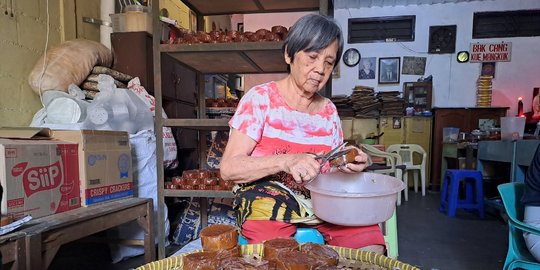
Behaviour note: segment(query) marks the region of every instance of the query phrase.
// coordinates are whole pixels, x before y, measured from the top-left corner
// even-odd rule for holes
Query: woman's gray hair
[[[338,65],[343,49],[343,34],[338,24],[331,18],[316,14],[310,14],[300,18],[290,29],[290,30],[283,46],[283,51],[286,52],[293,62],[296,53],[302,51],[309,52],[318,51],[327,47],[336,40],[338,41],[338,49],[334,66]]]

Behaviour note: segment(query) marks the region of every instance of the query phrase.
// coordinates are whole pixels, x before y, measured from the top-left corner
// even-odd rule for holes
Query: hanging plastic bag
[[[163,159],[164,163],[164,167],[167,169],[174,169],[178,166],[177,155],[177,147],[171,127],[163,127],[163,143],[164,155]],[[128,82],[128,89],[132,91],[147,105],[153,116],[155,116],[155,98],[147,92],[143,86],[142,86],[138,77],[136,77]],[[167,118],[166,112],[162,110],[162,117]]]
[[[153,130],[154,124],[153,116],[148,110],[144,109],[146,106],[133,92],[126,89],[118,88],[114,85],[114,80],[111,76],[100,74],[98,81],[98,87],[100,91],[94,100],[87,108],[87,116],[84,122],[83,128],[87,129],[106,130],[126,131],[130,134],[134,134],[142,130]]]
[[[136,188],[134,196],[153,199],[155,223],[154,227],[157,236],[157,229],[163,230],[166,237],[169,233],[170,227],[169,228],[168,211],[166,205],[163,210],[164,214],[164,228],[158,228],[157,223],[157,213],[159,205],[157,195],[157,180],[156,147],[156,139],[154,133],[148,130],[144,130],[136,134],[130,136],[130,143],[132,147],[133,175],[133,180]],[[126,240],[144,239],[144,232],[138,225],[136,220],[119,226],[113,229],[109,230],[110,237],[114,239],[128,239]],[[144,248],[140,247],[117,244],[110,244],[111,257],[114,263],[115,263],[127,258],[144,254]],[[168,244],[167,238],[165,238],[166,244]],[[156,237],[156,242],[159,240]]]

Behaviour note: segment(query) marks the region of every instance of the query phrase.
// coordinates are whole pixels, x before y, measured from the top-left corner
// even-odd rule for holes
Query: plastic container
[[[501,139],[504,140],[515,140],[522,139],[523,137],[526,119],[525,117],[501,117]]]
[[[127,13],[110,14],[112,24],[113,32],[132,32],[145,31],[152,34],[152,23],[151,14],[144,12],[125,12]]]
[[[367,138],[366,139],[362,139],[362,144],[374,145],[377,144],[377,139]]]
[[[347,226],[363,226],[377,224],[388,220],[394,212],[397,200],[398,193],[405,189],[405,184],[397,178],[385,175],[367,172],[354,174],[349,174],[337,172],[320,175],[310,183],[306,184],[306,188],[310,190],[311,194],[313,209],[316,216],[325,221],[335,224]]]
[[[451,127],[447,127],[443,128],[443,142],[456,142],[458,138],[459,132],[459,128]]]
[[[45,106],[46,115],[45,123],[52,124],[72,124],[82,122],[86,117],[86,111],[89,103],[75,96],[77,94],[69,94],[63,91],[51,90],[43,92],[42,99]]]
[[[148,9],[149,10],[147,6],[139,5],[128,5],[124,7],[124,11],[125,13],[130,12],[144,12],[148,13]]]

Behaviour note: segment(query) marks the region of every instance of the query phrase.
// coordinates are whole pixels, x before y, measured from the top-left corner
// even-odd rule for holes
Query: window
[[[409,16],[382,17],[362,18],[348,19],[348,43],[386,42],[405,41],[414,41],[415,16]]]
[[[472,37],[476,39],[479,38],[489,38],[512,37],[540,36],[540,10],[521,10],[519,11],[489,12],[482,12],[474,13],[473,20],[473,32]]]

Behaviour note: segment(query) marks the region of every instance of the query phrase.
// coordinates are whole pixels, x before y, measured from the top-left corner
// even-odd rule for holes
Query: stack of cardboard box
[[[0,132],[0,183],[4,189],[1,206],[2,214],[11,214],[17,217],[28,215],[36,218],[73,209],[80,207],[133,195],[133,183],[131,157],[131,149],[128,136],[127,132],[83,130],[73,131],[53,131],[46,129],[22,128],[2,128]]]

